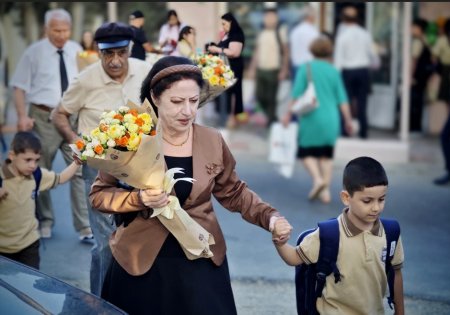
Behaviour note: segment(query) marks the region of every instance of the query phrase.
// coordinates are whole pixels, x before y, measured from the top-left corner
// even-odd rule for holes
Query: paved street
[[[415,162],[403,165],[385,165],[390,182],[385,213],[385,217],[394,217],[400,220],[405,251],[404,280],[407,314],[450,314],[450,276],[446,268],[450,265],[450,255],[448,248],[450,237],[449,223],[450,219],[450,187],[436,187],[431,184],[432,179],[441,174],[442,166],[437,138],[414,140],[412,152]],[[262,229],[247,223],[237,214],[230,213],[216,203],[216,211],[227,241],[229,262],[234,292],[239,314],[245,315],[258,314],[295,314],[294,268],[286,266],[279,257],[271,242],[270,234]],[[342,205],[338,199],[342,169],[347,161],[336,161],[332,186],[333,202],[329,205],[307,202],[306,196],[310,188],[309,177],[301,165],[297,165],[293,178],[289,180],[283,178],[276,173],[273,166],[267,162],[267,148],[264,132],[259,129],[252,132],[237,130],[227,134],[227,140],[238,162],[237,169],[242,179],[265,200],[275,206],[294,226],[291,243],[301,231],[315,226],[318,221],[339,215]],[[89,283],[90,246],[79,242],[72,225],[69,204],[69,185],[64,185],[52,191],[56,210],[56,224],[53,238],[46,241],[41,249],[41,270],[88,291]],[[62,158],[58,153],[56,171],[63,168]]]

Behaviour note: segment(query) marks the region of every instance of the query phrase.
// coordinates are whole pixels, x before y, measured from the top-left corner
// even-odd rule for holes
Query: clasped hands
[[[160,189],[143,189],[139,190],[139,196],[144,205],[147,207],[155,209],[157,208],[161,208],[168,205],[170,202],[168,198],[169,194],[166,193]]]
[[[289,240],[292,229],[292,227],[287,220],[283,217],[278,217],[274,224],[274,227],[272,231],[272,240],[275,245],[280,246],[284,244]]]

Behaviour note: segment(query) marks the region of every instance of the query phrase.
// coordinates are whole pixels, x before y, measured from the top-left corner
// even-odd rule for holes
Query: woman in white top
[[[180,31],[185,25],[181,23],[175,10],[169,10],[167,18],[167,23],[163,24],[160,30],[159,38],[159,42],[161,49],[164,54],[171,55],[176,55],[177,53],[176,48]]]

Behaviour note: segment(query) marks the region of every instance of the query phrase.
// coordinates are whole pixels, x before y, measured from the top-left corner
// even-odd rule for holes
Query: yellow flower
[[[208,77],[212,76],[213,74],[214,76],[214,69],[210,67],[206,68],[205,67],[205,72]]]
[[[137,133],[137,132],[139,128],[140,127],[136,124],[132,123],[129,123],[125,125],[129,132],[132,133]]]
[[[213,86],[215,86],[219,84],[219,77],[216,75],[212,75],[209,79],[209,84]]]
[[[138,118],[140,118],[144,120],[144,124],[152,124],[152,119],[149,113],[143,113],[138,115]]]
[[[141,136],[135,133],[131,133],[130,136],[127,146],[127,149],[131,151],[136,151],[140,143],[141,137]]]
[[[106,133],[100,132],[97,136],[97,138],[100,142],[102,145],[107,143],[107,142],[109,139],[108,135]]]
[[[136,118],[136,117],[131,114],[125,114],[124,117],[124,122],[127,123],[134,123]]]
[[[108,130],[107,133],[110,138],[115,139],[119,138],[125,134],[124,126],[120,125],[111,125]]]
[[[145,123],[145,124],[141,126],[141,129],[143,133],[148,134],[150,131],[152,126],[153,125],[149,123]]]
[[[99,128],[98,127],[94,129],[93,129],[90,134],[92,136],[90,137],[97,138],[98,138],[98,136],[101,132]]]

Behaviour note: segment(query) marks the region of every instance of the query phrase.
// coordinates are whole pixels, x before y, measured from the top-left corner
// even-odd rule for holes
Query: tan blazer
[[[183,207],[190,216],[214,236],[215,244],[210,247],[214,255],[211,259],[217,265],[221,265],[224,259],[226,251],[226,244],[212,205],[212,195],[216,198],[222,206],[233,212],[240,212],[242,217],[249,222],[269,230],[269,223],[271,216],[281,216],[276,210],[268,204],[262,201],[258,195],[247,187],[246,183],[240,180],[235,170],[236,162],[220,133],[215,129],[194,124],[193,129],[193,176],[196,180],[193,184],[191,192]],[[150,269],[169,232],[156,218],[146,219],[138,216],[126,227],[120,225],[110,238],[110,245],[113,255],[119,264],[131,275],[142,275]],[[147,209],[138,196],[138,190],[128,191],[116,188],[117,179],[105,173],[100,171],[91,189],[90,200],[92,207],[106,213],[121,213]]]

